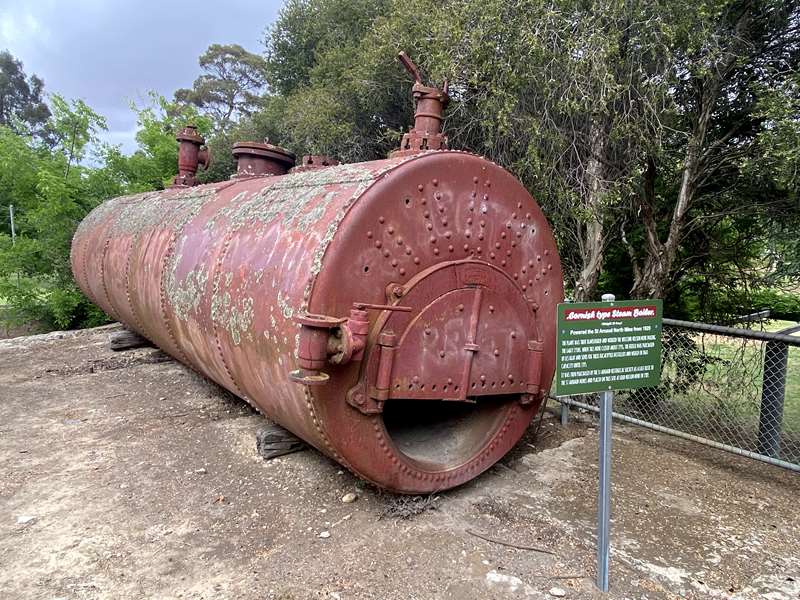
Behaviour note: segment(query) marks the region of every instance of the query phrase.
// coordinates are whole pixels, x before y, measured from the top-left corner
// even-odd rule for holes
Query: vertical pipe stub
[[[196,176],[199,166],[206,170],[210,163],[210,152],[204,147],[205,139],[199,134],[195,125],[189,124],[176,135],[176,139],[179,143],[178,162],[178,174],[175,178],[171,187],[176,188],[196,186],[198,183]]]
[[[256,177],[286,174],[295,163],[295,155],[284,148],[270,144],[266,139],[263,143],[250,141],[238,142],[233,145],[232,152],[237,161],[237,173],[232,177],[237,179],[242,178]]]
[[[418,68],[402,50],[398,55],[398,59],[415,80],[412,90],[412,96],[416,103],[413,128],[403,135],[400,149],[393,152],[391,156],[401,156],[429,150],[438,150],[447,149],[447,138],[442,132],[443,111],[449,102],[447,79],[443,84],[442,89],[423,85]]]

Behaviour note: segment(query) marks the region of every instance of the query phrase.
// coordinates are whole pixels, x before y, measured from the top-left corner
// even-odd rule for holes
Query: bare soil
[[[256,433],[266,421],[245,404],[157,350],[145,348],[115,354],[106,347],[110,327],[0,340],[0,597],[14,599],[132,599],[137,598],[252,599],[461,599],[550,598],[552,588],[561,588],[568,598],[602,598],[593,588],[597,434],[592,418],[580,415],[564,428],[548,413],[536,436],[534,427],[509,455],[485,474],[461,488],[426,498],[396,497],[367,486],[330,460],[311,449],[264,461],[256,452]],[[767,598],[778,600],[800,597],[800,537],[797,514],[800,480],[795,474],[641,429],[615,424],[611,598]],[[340,500],[350,492],[359,496],[352,504]]]

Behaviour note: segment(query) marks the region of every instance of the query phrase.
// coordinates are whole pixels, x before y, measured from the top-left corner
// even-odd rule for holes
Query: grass
[[[754,450],[758,431],[763,378],[765,344],[759,341],[673,329],[664,338],[664,353],[666,360],[662,374],[662,385],[658,388],[643,389],[620,394],[620,408],[633,416],[739,447]],[[786,378],[783,423],[783,446],[787,459],[800,462],[800,347],[789,347]],[[764,325],[763,330],[776,332],[796,324],[791,322],[772,321]],[[761,324],[755,324],[754,328],[762,329]]]

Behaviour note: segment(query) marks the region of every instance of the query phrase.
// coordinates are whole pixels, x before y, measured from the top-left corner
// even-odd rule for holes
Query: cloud
[[[263,31],[275,18],[281,2],[277,0],[257,1],[233,0],[220,4],[194,0],[141,0],[135,3],[121,0],[77,0],[70,2],[47,0],[0,0],[0,49],[6,48],[25,64],[26,73],[35,73],[45,80],[46,91],[58,93],[68,98],[80,98],[108,119],[109,131],[105,138],[112,143],[121,142],[124,151],[131,152],[135,146],[130,131],[135,130],[135,116],[129,109],[130,101],[140,101],[150,89],[170,97],[176,88],[190,86],[199,73],[197,58],[212,43],[237,43],[254,52],[262,52]]]

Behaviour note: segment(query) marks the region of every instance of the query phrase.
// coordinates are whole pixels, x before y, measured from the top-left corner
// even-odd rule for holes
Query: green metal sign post
[[[613,398],[615,389],[631,389],[658,385],[660,380],[662,312],[662,300],[625,301],[617,303],[613,294],[605,294],[601,303],[566,303],[558,305],[556,395],[561,396],[599,392],[599,479],[597,533],[597,587],[603,592],[607,592],[609,583],[611,461]],[[562,424],[566,421],[565,404],[562,404]]]

